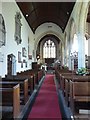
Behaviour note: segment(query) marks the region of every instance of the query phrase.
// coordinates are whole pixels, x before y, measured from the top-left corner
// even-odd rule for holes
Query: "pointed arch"
[[[4,19],[1,13],[0,16],[0,47],[3,46],[5,46],[6,36],[6,32]]]

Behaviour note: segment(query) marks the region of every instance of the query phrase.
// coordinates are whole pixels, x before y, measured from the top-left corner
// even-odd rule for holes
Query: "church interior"
[[[0,5],[0,119],[3,120],[19,119],[22,120],[80,120],[90,120],[90,51],[89,47],[90,43],[90,0],[84,0],[62,1],[60,0],[56,1],[50,0],[52,1],[26,0],[1,0]]]

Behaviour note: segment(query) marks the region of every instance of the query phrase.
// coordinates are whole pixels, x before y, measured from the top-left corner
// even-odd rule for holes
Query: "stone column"
[[[72,70],[72,62],[71,53],[71,49],[72,43],[71,45],[71,40],[70,40],[68,45],[70,46],[68,46],[69,48],[68,52],[69,50],[69,61],[68,59],[69,70]]]
[[[71,61],[72,63],[71,59],[71,55],[70,57],[71,51],[69,48],[69,61],[68,59],[69,70],[72,70]]]
[[[69,49],[69,40],[67,40],[67,52],[66,50],[67,61],[66,62],[68,63],[66,63],[69,68],[69,55],[70,57],[69,52],[70,52]]]
[[[61,53],[62,51],[61,58],[61,65],[64,65],[64,47],[62,43],[62,47],[61,50],[62,48]]]
[[[59,49],[58,52],[59,50],[58,57],[61,62],[61,41],[59,44],[59,48],[58,46]]]
[[[85,32],[86,26],[85,28],[86,24],[87,14],[88,10],[87,12],[88,8],[87,10],[88,4],[88,2],[83,2],[81,6],[81,10],[79,18],[81,19],[79,19],[78,30],[77,36],[78,40],[78,68],[85,67]]]
[[[40,60],[42,64],[43,62],[43,42],[41,42],[40,47]]]
[[[66,42],[65,40],[64,47],[64,65],[66,65],[67,61],[67,50],[66,46]]]
[[[83,33],[78,33],[78,68],[85,67],[85,37]]]
[[[34,62],[38,61],[37,60],[36,55],[36,50],[34,48],[33,52],[34,56]]]

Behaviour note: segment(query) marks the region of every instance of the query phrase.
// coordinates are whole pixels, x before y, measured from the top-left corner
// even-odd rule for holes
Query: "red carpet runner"
[[[51,74],[47,75],[46,75],[45,79],[41,87],[35,102],[30,113],[28,117],[28,120],[62,120],[62,119],[61,115],[58,101],[58,97],[56,91],[54,80],[54,75],[49,75]]]

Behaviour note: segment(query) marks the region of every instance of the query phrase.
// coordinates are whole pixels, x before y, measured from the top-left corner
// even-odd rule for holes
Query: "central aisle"
[[[41,120],[40,118],[42,118],[42,119],[43,120],[43,118],[47,118],[47,119],[44,120],[49,120],[48,118],[49,118],[55,118],[51,120],[62,120],[61,114],[58,101],[58,97],[56,91],[54,80],[54,75],[51,74],[47,74],[43,83],[38,94],[38,96],[37,96],[34,104],[31,111],[28,116],[28,120],[34,120],[36,119],[34,118],[39,118],[37,119],[35,120]]]

